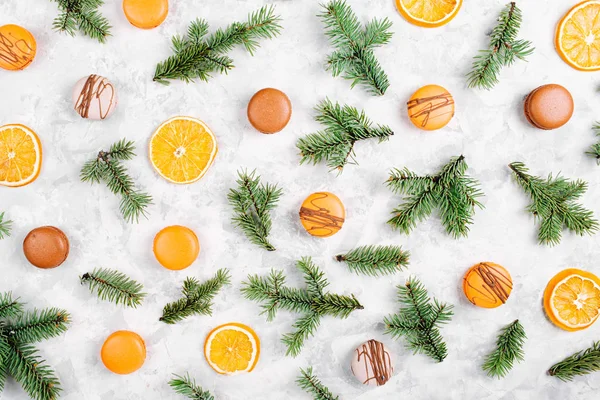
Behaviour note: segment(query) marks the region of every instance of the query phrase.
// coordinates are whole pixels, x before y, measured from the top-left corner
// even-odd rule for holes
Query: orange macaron
[[[508,271],[503,267],[497,264],[490,262],[481,262],[470,268],[465,275],[463,281],[463,290],[465,295],[470,302],[475,305],[484,308],[496,308],[506,303],[512,291],[513,286],[512,279]]]
[[[146,357],[146,348],[144,340],[137,333],[125,330],[113,332],[105,341],[101,350],[101,359],[107,369],[114,373],[123,375],[132,373],[141,368],[145,361]]]
[[[524,102],[524,113],[528,121],[537,128],[545,130],[550,130],[558,128],[566,124],[572,116],[574,111],[574,103],[572,95],[567,89],[560,85],[556,84],[547,84],[534,89],[526,98]]]
[[[340,231],[345,221],[346,214],[344,205],[340,199],[335,194],[328,192],[316,192],[308,196],[303,202],[299,211],[300,222],[308,233],[316,237],[328,237],[333,235]]]
[[[173,225],[165,228],[156,234],[153,245],[153,252],[158,262],[164,267],[171,270],[181,270],[190,266],[198,257],[200,250],[200,244],[197,236],[192,230],[186,227],[178,225]]]
[[[8,70],[22,70],[29,66],[33,61],[35,57],[37,49],[36,41],[33,35],[26,29],[18,25],[12,24],[0,26],[0,68]]]
[[[151,29],[156,27],[163,23],[168,14],[168,0],[123,0],[122,4],[124,13],[129,22],[134,26],[143,29]]]
[[[426,85],[414,92],[407,103],[408,116],[413,125],[423,130],[437,130],[447,125],[453,117],[455,110],[455,102],[450,92],[443,87],[438,85]]]

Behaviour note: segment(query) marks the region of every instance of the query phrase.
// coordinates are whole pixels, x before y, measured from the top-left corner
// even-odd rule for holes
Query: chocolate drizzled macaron
[[[539,87],[532,91],[526,98],[524,104],[524,112],[526,117],[531,124],[539,129],[548,130],[559,128],[569,121],[574,111],[574,104],[573,99],[569,91],[561,85],[555,84],[548,84]]]
[[[115,110],[117,103],[117,95],[115,87],[108,79],[101,76],[92,74],[79,80],[76,84],[73,90],[72,97],[75,111],[83,118],[87,118],[95,120],[102,120],[110,116]]]

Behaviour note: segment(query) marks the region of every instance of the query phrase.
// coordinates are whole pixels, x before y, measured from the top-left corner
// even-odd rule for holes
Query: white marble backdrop
[[[349,0],[363,22],[373,17],[390,17],[395,34],[389,45],[375,51],[392,83],[385,97],[374,97],[323,70],[324,58],[332,50],[315,15],[321,10],[317,0],[170,0],[170,14],[163,25],[151,31],[137,30],[125,20],[119,0],[108,0],[101,10],[114,27],[105,46],[79,35],[74,38],[51,30],[57,4],[47,0],[1,0],[0,24],[15,23],[30,29],[37,39],[38,54],[32,66],[21,72],[0,71],[0,124],[23,123],[40,135],[44,151],[43,171],[35,183],[20,189],[0,188],[0,206],[15,223],[12,237],[0,241],[0,291],[12,290],[32,307],[63,306],[72,314],[73,323],[66,334],[38,345],[43,356],[57,371],[67,400],[178,398],[166,384],[172,374],[188,371],[219,399],[309,399],[294,383],[300,367],[313,365],[321,380],[344,399],[507,399],[597,399],[600,373],[566,384],[544,374],[553,363],[600,338],[600,323],[582,332],[568,333],[555,328],[545,317],[540,303],[546,282],[563,268],[578,267],[600,273],[598,258],[599,236],[581,238],[567,233],[558,247],[537,246],[535,222],[524,210],[529,200],[512,180],[506,164],[521,159],[537,174],[562,171],[566,177],[587,179],[591,186],[582,203],[600,213],[600,169],[584,152],[595,140],[590,127],[599,116],[598,73],[582,73],[568,67],[556,54],[553,43],[555,24],[576,1],[543,0],[519,2],[525,16],[521,37],[533,41],[537,51],[528,59],[502,71],[500,84],[491,92],[467,89],[464,77],[477,50],[487,45],[487,37],[505,1],[467,1],[451,24],[432,30],[409,25],[396,11],[393,0]],[[390,168],[406,166],[420,173],[435,172],[450,156],[465,154],[471,175],[482,181],[485,209],[477,213],[468,239],[455,240],[446,235],[435,216],[420,224],[409,237],[393,231],[385,222],[400,200],[383,185]],[[303,285],[293,260],[310,255],[326,272],[334,292],[355,294],[366,307],[343,321],[327,318],[298,358],[287,358],[279,337],[289,330],[296,316],[282,311],[272,324],[259,315],[259,306],[242,298],[238,289],[249,273],[267,274],[272,267],[285,270],[290,285]],[[216,76],[208,83],[160,85],[152,82],[154,66],[170,54],[170,36],[184,32],[192,18],[205,17],[213,30],[241,18],[266,3],[274,3],[283,20],[283,34],[273,41],[263,41],[254,58],[238,48],[231,53],[237,67],[227,75]],[[313,119],[313,106],[326,97],[365,109],[374,122],[390,125],[396,133],[388,143],[366,142],[355,146],[360,166],[348,166],[341,177],[329,172],[325,166],[299,166],[295,141],[320,127]],[[215,132],[221,149],[214,165],[200,183],[175,187],[155,174],[145,153],[150,135],[161,122],[175,115],[190,115],[204,120]],[[454,321],[442,331],[449,348],[449,356],[441,365],[406,350],[402,343],[383,335],[382,317],[396,311],[395,288],[411,273],[419,277],[434,296],[455,305]],[[127,165],[139,186],[155,196],[149,219],[134,225],[124,223],[118,212],[118,199],[104,187],[84,184],[77,178],[83,162],[123,136],[136,141],[139,155]],[[285,193],[274,215],[272,238],[279,251],[269,253],[250,244],[230,223],[231,210],[225,198],[239,168],[257,169],[265,181],[280,183]],[[207,365],[201,350],[206,333],[216,325],[236,320],[253,326],[262,339],[262,356],[254,373],[233,377],[217,376]],[[179,287],[188,274],[205,280],[222,266],[231,269],[234,284],[217,296],[213,317],[194,317],[171,327],[158,321],[163,305],[179,296]],[[413,253],[409,270],[394,277],[370,278],[353,275],[332,259],[335,254],[361,244],[399,244]],[[461,291],[461,277],[473,263],[489,260],[508,267],[516,285],[507,305],[494,310],[478,309],[466,301]],[[527,124],[521,112],[523,96],[545,83],[561,83],[572,92],[576,106],[572,121],[556,131],[538,131]],[[97,300],[78,284],[78,275],[98,266],[119,269],[143,283],[149,295],[141,309],[127,310]],[[456,116],[445,129],[435,132],[420,132],[406,119],[405,102],[415,89],[429,83],[443,84],[456,97]],[[309,237],[298,222],[297,210],[304,196],[321,189],[335,192],[347,206],[347,221],[340,233],[326,240]],[[185,224],[196,231],[202,244],[201,256],[188,270],[169,272],[155,262],[151,249],[154,233],[170,224]],[[100,123],[81,119],[72,109],[70,92],[77,79],[92,73],[109,77],[119,90],[120,102],[113,117]],[[527,331],[526,358],[503,381],[487,378],[479,368],[500,327],[519,317]],[[350,353],[358,344],[372,337],[384,341],[396,357],[396,372],[387,386],[373,389],[357,384],[349,371]],[[255,91],[274,86],[289,94],[295,113],[284,132],[265,136],[252,129],[245,116],[247,102]],[[141,370],[125,377],[108,373],[98,356],[101,344],[110,333],[121,328],[136,331],[145,338],[149,357]],[[55,225],[65,231],[72,244],[69,260],[56,270],[39,270],[26,263],[20,244],[29,230],[42,225]],[[19,386],[10,379],[1,398],[11,400],[27,398]]]

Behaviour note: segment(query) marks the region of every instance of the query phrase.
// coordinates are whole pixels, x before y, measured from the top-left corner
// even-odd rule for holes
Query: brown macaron
[[[526,117],[531,124],[539,129],[550,130],[561,127],[569,121],[574,111],[574,104],[573,99],[569,91],[561,85],[555,84],[549,84],[538,87],[529,94],[525,100],[524,105],[524,112]]]
[[[291,117],[292,111],[292,106],[290,101],[286,94],[279,90],[272,88],[266,88],[257,92],[251,99],[248,104],[247,113],[248,119],[254,128],[263,133],[268,134],[276,133],[282,130],[288,123]]]
[[[48,269],[57,267],[63,263],[67,258],[69,253],[69,241],[66,235],[58,228],[51,226],[44,226],[32,230],[25,238],[23,244],[23,249],[25,256],[30,263],[36,267],[43,269]]]

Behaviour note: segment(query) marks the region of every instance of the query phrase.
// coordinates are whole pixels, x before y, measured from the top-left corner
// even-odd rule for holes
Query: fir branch
[[[318,16],[324,22],[326,34],[336,51],[329,56],[327,62],[327,70],[331,70],[333,77],[343,74],[344,78],[352,81],[351,87],[361,84],[366,87],[369,93],[376,95],[384,95],[389,85],[388,78],[374,54],[374,48],[387,44],[392,36],[390,29],[392,24],[387,18],[380,20],[375,19],[368,23],[363,29],[352,9],[344,0],[333,0],[322,6],[323,10]]]
[[[152,204],[152,198],[149,194],[136,190],[132,179],[121,161],[132,159],[135,155],[134,151],[135,149],[134,142],[123,139],[110,146],[110,151],[100,151],[97,157],[85,163],[80,173],[80,177],[83,182],[97,183],[104,182],[112,193],[120,195],[121,199],[119,208],[124,218],[127,222],[139,222],[139,217],[143,216],[147,218],[146,208]]]
[[[441,220],[448,234],[456,238],[468,235],[470,223],[472,225],[475,208],[484,208],[478,200],[483,194],[480,190],[478,181],[465,175],[468,167],[463,155],[450,160],[437,175],[418,176],[407,169],[397,170],[392,170],[386,185],[394,192],[405,195],[403,204],[393,210],[394,216],[387,222],[394,228],[408,234],[422,221],[431,215],[434,209],[439,209]]]
[[[272,39],[279,35],[282,28],[280,24],[280,17],[275,15],[273,6],[264,6],[259,10],[249,15],[247,22],[234,22],[224,29],[219,29],[209,36],[205,37],[208,31],[208,25],[206,21],[197,19],[190,24],[186,37],[175,36],[171,42],[176,53],[157,65],[153,80],[166,85],[170,84],[169,80],[178,79],[189,83],[197,79],[208,81],[214,72],[221,73],[226,73],[234,67],[233,60],[224,55],[238,45],[242,45],[252,56],[259,46],[258,39]]]
[[[345,254],[340,254],[335,257],[338,262],[345,262],[350,270],[358,274],[362,274],[374,276],[393,274],[403,270],[408,266],[410,254],[408,251],[404,251],[400,246],[374,246],[362,246],[354,249]]]
[[[100,14],[97,8],[103,5],[103,0],[54,0],[58,5],[58,7],[61,12],[55,19],[53,23],[53,28],[58,31],[65,32],[73,37],[77,30],[90,37],[97,40],[102,43],[105,43],[107,38],[110,34],[111,27],[107,19]]]
[[[490,40],[489,49],[481,51],[474,58],[471,71],[467,75],[469,88],[481,88],[489,90],[493,88],[499,81],[498,76],[502,67],[512,65],[517,59],[524,60],[534,52],[531,42],[517,39],[518,32],[520,28],[522,20],[522,14],[515,2],[509,2],[502,11],[498,20],[498,24],[492,31],[490,35]]]
[[[196,384],[195,380],[187,374],[184,376],[174,375],[173,379],[169,380],[169,384],[174,391],[179,394],[193,400],[214,400],[214,396],[208,391],[203,390],[201,387]]]
[[[341,172],[346,164],[351,163],[356,164],[354,157],[354,146],[357,141],[373,138],[378,138],[381,143],[394,134],[388,126],[378,125],[374,127],[364,111],[359,111],[355,108],[347,105],[341,106],[338,102],[334,104],[327,98],[315,108],[318,114],[315,120],[325,126],[325,130],[310,134],[298,140],[296,145],[300,152],[301,159],[300,164],[307,162],[315,165],[322,161],[326,162],[331,169]]]
[[[527,337],[524,329],[519,320],[515,321],[503,328],[498,336],[496,343],[496,349],[486,357],[482,369],[486,372],[488,376],[500,378],[505,377],[512,368],[515,361],[524,361],[524,355],[523,346]]]
[[[6,220],[4,219],[5,215],[5,213],[4,212],[0,212],[0,240],[4,239],[6,237],[10,236],[12,227],[12,221],[7,219]]]
[[[243,283],[242,293],[247,299],[263,303],[261,315],[266,313],[268,322],[273,320],[278,310],[282,309],[293,312],[303,314],[293,325],[294,331],[283,336],[282,341],[287,347],[287,355],[298,356],[306,340],[313,335],[320,324],[320,319],[326,315],[345,319],[354,311],[364,308],[354,296],[347,296],[330,293],[324,291],[328,283],[323,273],[312,261],[311,257],[305,257],[297,262],[297,267],[303,274],[308,289],[289,288],[285,286],[285,277],[281,271],[272,271],[268,277],[260,277],[256,275],[250,275],[247,282]]]
[[[39,310],[35,309],[20,315],[13,320],[10,320],[8,324],[3,328],[4,333],[9,339],[24,343],[33,343],[52,338],[58,336],[66,331],[70,322],[70,316],[67,311],[55,308]]]
[[[545,179],[528,174],[528,169],[522,162],[514,162],[509,165],[517,182],[531,198],[532,202],[526,210],[533,214],[535,219],[540,221],[538,236],[539,244],[555,245],[559,243],[562,236],[563,226],[578,235],[591,234],[595,233],[599,227],[598,222],[595,218],[592,211],[584,208],[574,201],[579,198],[587,191],[587,183],[581,180],[571,181],[558,175],[555,179],[551,174]]]
[[[585,153],[588,155],[595,158],[598,165],[600,165],[600,142],[598,142],[590,147],[590,149]],[[594,132],[596,136],[600,137],[600,122],[596,122],[593,127],[593,132]]]
[[[572,381],[574,377],[588,374],[596,371],[600,371],[600,341],[596,341],[590,348],[576,353],[555,364],[549,369],[548,373],[550,376],[554,376],[565,382]]]
[[[453,314],[453,306],[445,303],[441,303],[436,299],[431,300],[426,290],[420,281],[415,278],[411,277],[405,285],[398,286],[398,299],[401,304],[399,313],[385,318],[384,323],[387,327],[385,333],[389,334],[394,338],[404,337],[407,342],[406,347],[416,353],[423,353],[440,363],[447,357],[447,348],[440,331],[440,327],[450,321]]]
[[[4,293],[0,293],[0,318],[14,318],[20,316],[23,312],[23,304],[19,302],[19,298],[13,298],[11,292],[6,292]]]
[[[255,171],[249,174],[245,171],[238,172],[237,189],[231,189],[228,195],[228,199],[234,210],[234,215],[232,221],[246,236],[251,242],[269,251],[276,250],[274,246],[269,242],[268,237],[270,233],[272,224],[271,217],[269,212],[275,208],[283,192],[275,185],[260,183],[260,176],[257,176]]]
[[[60,383],[55,375],[54,371],[41,360],[37,355],[37,351],[31,344],[17,343],[9,340],[9,354],[7,358],[5,367],[7,372],[19,383],[32,399],[39,400],[56,400],[61,390]]]
[[[328,388],[324,386],[321,382],[313,373],[313,367],[309,367],[306,369],[300,369],[300,375],[295,382],[300,386],[300,388],[312,395],[314,400],[339,400],[339,396],[334,396]]]
[[[94,293],[102,300],[113,302],[118,305],[122,304],[125,306],[135,308],[141,304],[146,294],[142,292],[144,286],[119,271],[107,269],[98,268],[90,272],[83,274],[80,278],[80,284],[87,284],[91,292]]]
[[[170,325],[194,315],[212,315],[212,304],[213,299],[223,286],[230,284],[230,275],[228,270],[224,269],[219,269],[214,277],[201,284],[196,278],[188,277],[184,282],[182,290],[183,298],[168,304],[163,309],[163,315],[158,319]]]

